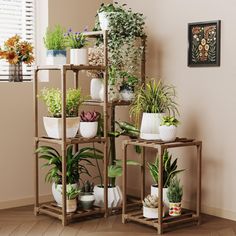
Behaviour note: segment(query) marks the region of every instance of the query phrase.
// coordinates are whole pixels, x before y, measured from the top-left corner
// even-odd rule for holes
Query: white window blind
[[[24,40],[26,40],[35,45],[35,7],[34,0],[0,0],[0,43],[1,47],[8,38],[18,34]],[[5,79],[9,73],[8,69],[9,67],[8,63],[4,60],[0,60],[0,80]],[[24,79],[31,79],[32,71],[32,66],[27,65],[23,64],[23,69]]]

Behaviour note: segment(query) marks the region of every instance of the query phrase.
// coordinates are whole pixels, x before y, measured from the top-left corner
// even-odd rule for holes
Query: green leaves
[[[166,125],[164,126],[169,126],[173,125],[177,127],[177,126],[179,123],[179,121],[173,116],[166,116],[162,117],[162,120],[160,124],[161,126]]]
[[[170,181],[170,184],[167,191],[167,196],[169,200],[169,202],[173,203],[177,203],[181,202],[183,194],[183,189],[181,185],[180,187],[180,180],[176,177],[174,178]]]

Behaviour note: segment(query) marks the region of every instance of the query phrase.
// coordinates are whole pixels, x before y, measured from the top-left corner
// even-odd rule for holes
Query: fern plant
[[[167,196],[169,200],[169,202],[173,203],[177,203],[181,202],[183,194],[183,188],[184,187],[180,186],[180,180],[176,177],[171,180],[170,185],[168,188],[167,192]]]

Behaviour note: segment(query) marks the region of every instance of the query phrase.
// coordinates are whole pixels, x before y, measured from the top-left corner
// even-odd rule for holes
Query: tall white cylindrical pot
[[[87,65],[88,63],[88,53],[87,48],[82,48],[78,49],[70,49],[70,64],[79,65]]]
[[[94,79],[91,79],[90,88],[90,95],[92,99],[99,100],[100,98],[100,90],[102,89],[103,85],[103,79],[96,78],[92,78]]]
[[[162,117],[166,114],[164,113],[143,113],[141,125],[140,132],[140,138],[147,140],[155,140],[160,139],[159,127],[161,122]]]

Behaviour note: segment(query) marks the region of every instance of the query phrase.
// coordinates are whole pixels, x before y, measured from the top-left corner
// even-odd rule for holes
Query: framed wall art
[[[220,66],[220,28],[221,20],[215,21],[201,22],[193,23],[189,23],[188,26],[188,67],[197,67]]]

